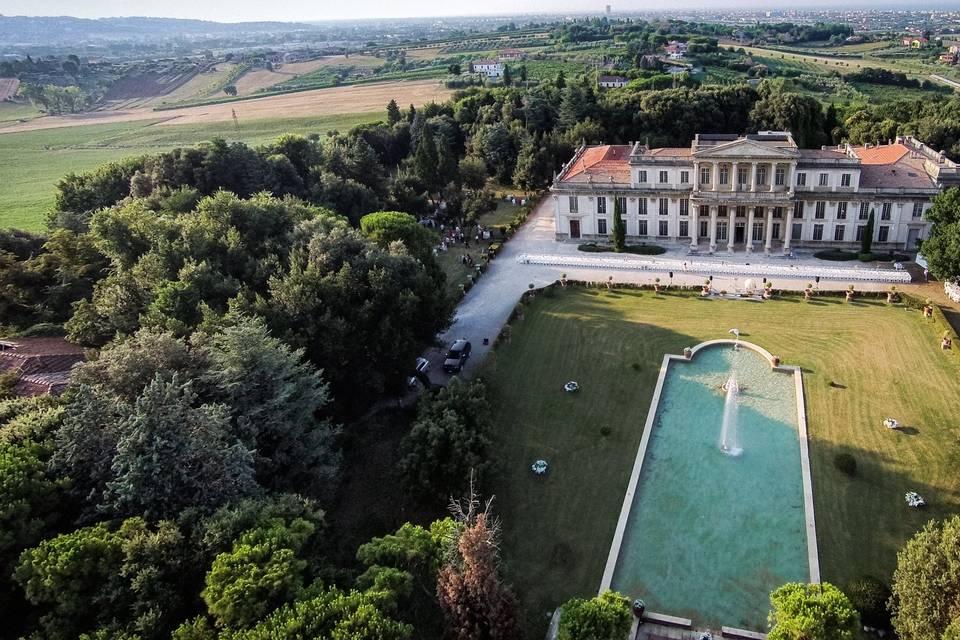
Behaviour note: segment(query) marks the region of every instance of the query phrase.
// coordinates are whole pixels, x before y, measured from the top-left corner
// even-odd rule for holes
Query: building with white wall
[[[799,149],[790,132],[764,132],[743,136],[732,134],[698,134],[688,148],[649,148],[642,144],[581,147],[555,178],[552,188],[557,240],[610,239],[615,206],[621,209],[629,242],[688,242],[692,252],[788,252],[795,247],[857,247],[866,228],[871,211],[874,215],[874,246],[879,249],[912,249],[928,234],[930,224],[924,217],[932,199],[943,189],[960,184],[958,165],[912,137],[901,137],[890,144]]]
[[[504,64],[497,60],[479,60],[471,63],[472,72],[485,75],[491,78],[501,77],[504,72]]]

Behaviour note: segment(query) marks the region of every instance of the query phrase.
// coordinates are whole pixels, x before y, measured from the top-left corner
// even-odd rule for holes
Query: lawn
[[[793,297],[764,303],[702,299],[690,296],[662,296],[631,290],[605,292],[577,288],[540,295],[513,326],[511,339],[499,346],[484,368],[497,423],[495,456],[501,469],[493,488],[496,508],[503,521],[505,567],[522,600],[530,633],[543,633],[550,610],[571,596],[594,594],[598,587],[663,354],[676,352],[704,340],[725,337],[730,327],[739,327],[743,336],[803,368],[811,446],[811,460],[821,568],[823,579],[840,584],[865,573],[890,581],[898,547],[927,521],[960,511],[960,491],[955,465],[960,449],[955,409],[960,399],[957,362],[938,348],[936,329],[916,311],[871,300],[848,304],[834,297],[805,303]],[[850,480],[833,467],[837,453],[851,453],[858,462],[858,475]],[[925,497],[931,506],[919,512],[906,508],[903,495],[912,489]],[[550,474],[539,479],[528,468],[539,457],[550,461]],[[902,432],[887,431],[880,422],[891,415],[910,427]],[[565,394],[561,386],[570,379],[579,381],[582,390],[576,395]]]
[[[259,144],[270,140],[285,132],[322,133],[333,129],[346,130],[360,123],[375,121],[381,116],[377,113],[345,114],[292,119],[266,119],[241,122],[239,131],[229,122],[183,125],[155,126],[155,121],[138,121],[38,130],[0,135],[0,228],[12,227],[35,231],[43,229],[45,213],[53,207],[55,182],[68,173],[87,171],[103,163],[129,156],[160,152],[180,146],[199,144],[216,136]]]

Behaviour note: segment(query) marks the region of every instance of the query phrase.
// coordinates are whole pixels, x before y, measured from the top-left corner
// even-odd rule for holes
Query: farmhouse
[[[508,48],[500,51],[497,58],[502,62],[522,60],[525,57],[523,52],[514,48]]]
[[[615,76],[603,75],[598,77],[598,86],[602,88],[621,88],[627,86],[629,81],[626,77],[620,76]]]
[[[852,246],[859,242],[873,213],[875,242],[879,248],[912,249],[929,233],[930,224],[924,217],[932,198],[944,188],[960,184],[960,167],[913,137],[901,137],[889,144],[798,149],[791,133],[766,131],[744,136],[733,134],[698,134],[687,148],[650,148],[642,144],[581,147],[555,178],[551,188],[555,209],[555,229],[557,240],[602,239],[611,234],[615,209],[622,212],[629,240],[689,242],[691,251],[790,252],[793,247]]]
[[[504,71],[504,64],[496,60],[479,60],[471,63],[472,72],[485,75],[488,77],[493,78],[502,76]]]
[[[960,42],[956,41],[943,41],[943,46],[947,48],[949,53],[956,54],[960,54]]]
[[[14,393],[21,396],[31,396],[49,393],[60,394],[66,387],[70,371],[73,365],[84,360],[84,352],[82,348],[57,337],[39,337],[35,338],[0,338],[0,374],[12,376]]]
[[[927,38],[922,36],[916,37],[904,37],[902,40],[902,46],[906,47],[917,48],[923,48],[927,46],[929,42]]]
[[[672,41],[664,46],[664,50],[667,54],[669,58],[673,60],[682,59],[687,50],[687,46],[686,42]]]

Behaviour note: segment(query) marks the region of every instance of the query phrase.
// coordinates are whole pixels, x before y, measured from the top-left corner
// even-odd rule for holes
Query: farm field
[[[703,299],[688,295],[654,295],[652,291],[571,289],[540,294],[513,325],[511,338],[499,346],[480,372],[489,389],[496,424],[493,458],[498,461],[494,507],[503,524],[504,567],[523,604],[528,635],[536,637],[545,631],[550,610],[571,596],[596,595],[663,355],[709,339],[726,337],[729,327],[740,327],[742,337],[781,356],[784,363],[803,367],[820,565],[824,579],[839,585],[867,573],[889,581],[899,547],[929,520],[960,512],[960,491],[953,463],[960,452],[955,408],[960,400],[957,359],[937,348],[938,330],[917,311],[865,298],[850,305],[835,297],[805,303],[794,297],[763,303]],[[834,468],[834,456],[848,452],[857,460],[857,474],[851,479]],[[909,510],[903,501],[906,491],[918,491],[930,505],[925,511]],[[540,457],[549,461],[549,474],[537,478],[530,471],[530,463]],[[893,433],[880,425],[887,415],[910,427]],[[580,382],[579,394],[564,394],[562,387],[568,379]]]
[[[85,126],[93,124],[114,124],[149,120],[165,125],[173,125],[230,122],[235,111],[241,123],[251,120],[282,117],[290,118],[327,116],[348,113],[380,113],[391,99],[396,99],[398,103],[419,105],[432,101],[441,101],[453,93],[435,80],[422,80],[409,82],[397,81],[321,89],[220,104],[186,107],[158,112],[145,108],[126,111],[96,112],[70,116],[51,116],[34,119],[28,122],[0,125],[0,135],[33,130]]]
[[[17,92],[20,82],[17,78],[0,78],[0,103],[1,103],[13,97]]]
[[[0,102],[0,127],[7,123],[15,122],[40,116],[42,113],[31,104],[26,103]]]
[[[87,171],[103,163],[130,156],[165,151],[180,146],[195,145],[217,136],[257,144],[267,142],[286,132],[322,134],[331,130],[346,130],[358,124],[378,120],[382,114],[373,111],[365,113],[344,113],[294,119],[265,119],[241,121],[240,132],[236,131],[232,122],[217,122],[191,125],[157,126],[157,120],[147,120],[0,134],[0,221],[0,228],[11,227],[34,231],[43,230],[46,213],[53,207],[55,182],[68,173]]]
[[[269,88],[281,83],[315,71],[329,64],[329,58],[320,58],[320,59],[302,62],[277,64],[272,71],[267,69],[255,69],[247,72],[234,82],[240,96],[250,95]]]

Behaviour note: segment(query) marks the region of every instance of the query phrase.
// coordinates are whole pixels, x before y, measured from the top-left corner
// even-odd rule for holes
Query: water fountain
[[[739,329],[733,328],[728,331],[728,333],[735,335],[735,341],[733,347],[734,350],[738,350],[739,346],[740,334]]]
[[[732,372],[724,387],[726,392],[720,441],[720,449],[724,454],[734,457],[739,456],[742,452],[739,441],[737,429],[737,412],[739,388],[734,374]]]

